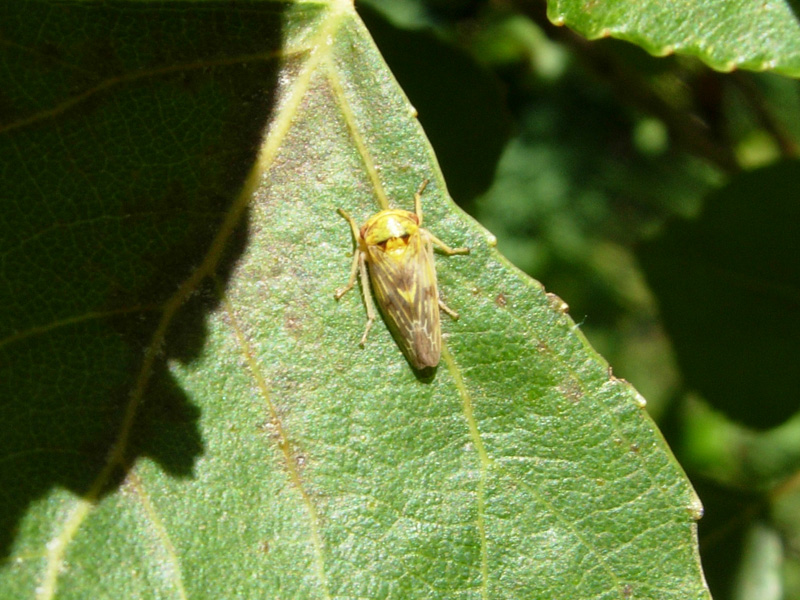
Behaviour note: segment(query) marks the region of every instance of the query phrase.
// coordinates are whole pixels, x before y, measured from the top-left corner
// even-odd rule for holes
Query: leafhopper
[[[439,297],[433,253],[434,245],[447,255],[468,254],[469,248],[451,248],[421,226],[422,220],[421,196],[429,181],[425,180],[415,194],[415,213],[399,209],[384,210],[372,216],[360,227],[346,211],[338,209],[339,214],[349,222],[356,245],[349,281],[344,287],[336,291],[335,298],[339,299],[353,287],[359,272],[367,316],[367,325],[359,344],[364,345],[375,318],[375,311],[369,288],[370,284],[389,328],[412,366],[418,370],[436,367],[440,361],[441,347],[440,308],[454,319],[458,319],[458,314],[446,306]]]

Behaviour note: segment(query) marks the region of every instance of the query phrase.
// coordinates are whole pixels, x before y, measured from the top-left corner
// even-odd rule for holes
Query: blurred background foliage
[[[609,39],[591,42],[546,20],[544,2],[461,0],[362,0],[356,7],[414,107],[434,147],[454,200],[497,236],[500,251],[568,303],[573,317],[620,377],[630,380],[648,400],[648,406],[706,506],[699,528],[701,554],[708,581],[715,599],[763,600],[800,598],[800,419],[797,388],[800,333],[800,160],[800,87],[796,80],[768,73],[715,72],[694,58],[675,56],[655,58],[632,44]]]

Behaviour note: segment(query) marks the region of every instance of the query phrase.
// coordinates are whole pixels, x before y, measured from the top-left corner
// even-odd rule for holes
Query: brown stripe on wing
[[[439,319],[438,295],[431,240],[421,231],[411,237],[405,253],[399,257],[385,253],[380,247],[367,247],[370,278],[376,298],[387,323],[412,365],[418,369],[435,366],[439,363],[441,347]]]

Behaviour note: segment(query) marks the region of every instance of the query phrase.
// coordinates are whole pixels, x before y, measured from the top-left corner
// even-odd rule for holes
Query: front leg
[[[365,254],[359,251],[359,268],[361,276],[362,290],[368,318],[366,328],[359,344],[363,347],[365,345],[368,334],[376,317],[374,304],[372,298],[366,264]]]
[[[358,266],[361,253],[357,248],[354,253],[350,276],[348,282],[344,287],[337,289],[334,295],[334,299],[338,300],[354,286],[358,270]]]

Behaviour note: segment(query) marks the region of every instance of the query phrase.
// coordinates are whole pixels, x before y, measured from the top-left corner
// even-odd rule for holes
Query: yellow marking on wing
[[[401,254],[388,253],[376,245],[367,247],[370,278],[375,296],[388,324],[413,366],[419,369],[435,366],[439,361],[441,345],[437,284],[431,242],[424,231],[420,230],[410,237],[405,251]]]

